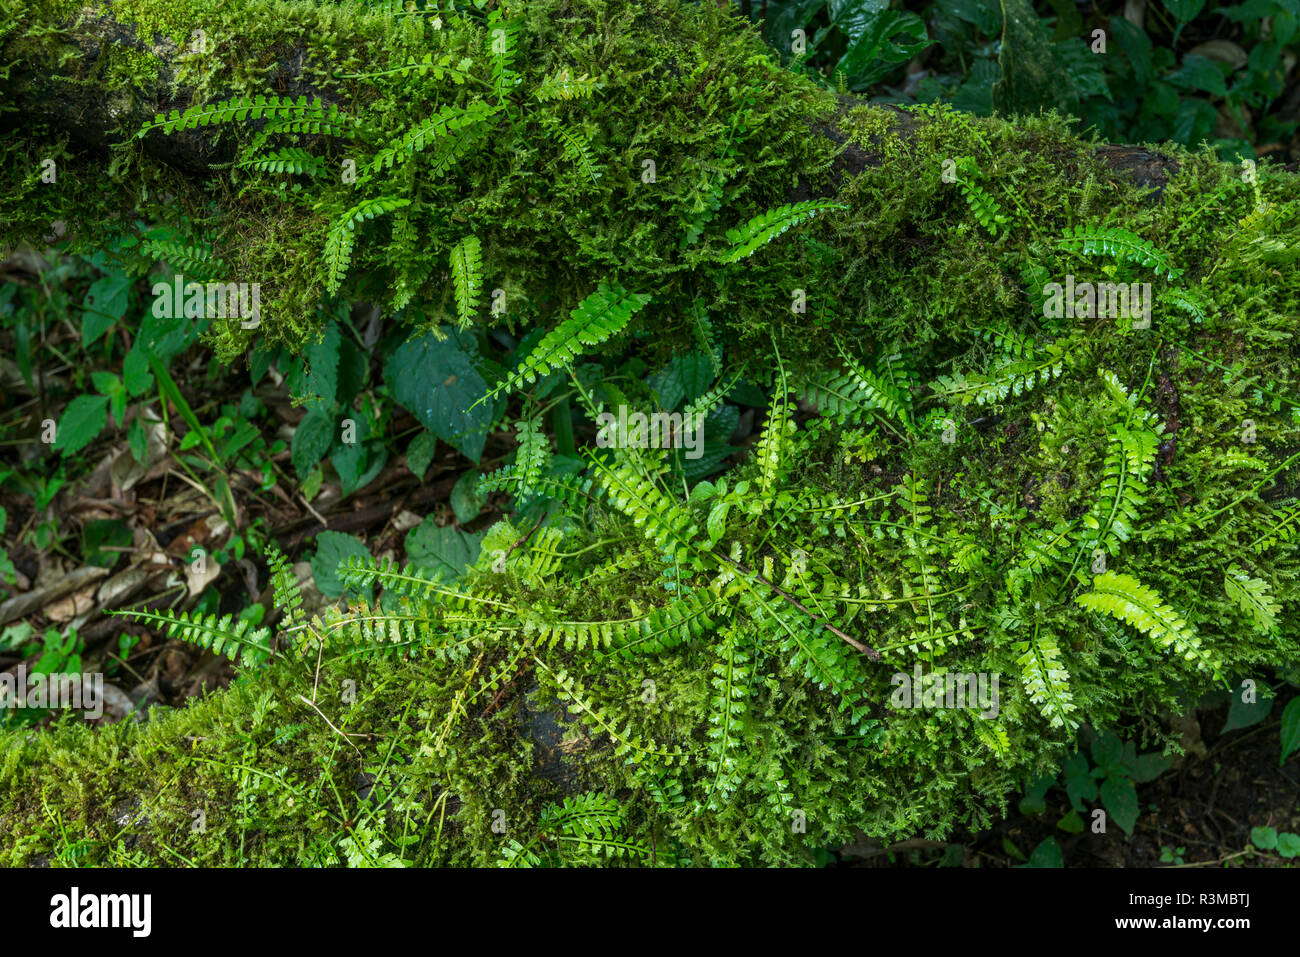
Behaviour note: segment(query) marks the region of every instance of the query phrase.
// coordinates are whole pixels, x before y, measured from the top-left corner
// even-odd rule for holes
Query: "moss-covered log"
[[[651,297],[608,351],[654,363],[704,342],[764,387],[794,382],[814,425],[767,443],[736,477],[757,491],[722,512],[715,555],[713,489],[680,506],[710,531],[709,550],[670,552],[717,619],[745,606],[740,625],[701,626],[648,664],[575,653],[519,671],[504,629],[468,653],[395,664],[277,665],[247,674],[230,692],[138,725],[7,738],[0,819],[11,861],[79,859],[275,863],[400,855],[424,863],[482,863],[530,840],[545,805],[569,792],[606,790],[630,808],[624,827],[663,861],[795,863],[861,829],[876,837],[933,835],[988,822],[1024,778],[1054,767],[1078,723],[1134,722],[1163,742],[1160,715],[1186,707],[1211,685],[1293,666],[1297,656],[1296,449],[1297,180],[1273,168],[1233,169],[1207,153],[1105,146],[1078,138],[1059,117],[980,121],[941,109],[895,110],[835,97],[782,70],[747,27],[710,5],[538,0],[505,12],[404,15],[307,3],[116,3],[112,9],[0,0],[15,26],[2,36],[6,102],[0,213],[9,243],[44,235],[61,220],[75,249],[111,249],[144,271],[163,258],[191,275],[263,284],[262,325],[219,324],[213,344],[232,361],[262,341],[306,342],[329,295],[380,302],[411,324],[498,324],[486,295],[471,309],[456,300],[450,255],[468,235],[480,240],[484,290],[498,289],[513,328],[551,327],[605,281]],[[628,497],[600,527],[618,542],[575,590],[564,577],[511,571],[510,592],[484,591],[525,619],[518,633],[642,612],[664,598],[664,540],[635,538],[657,522]],[[886,706],[911,665],[966,674],[1001,673],[1009,689],[993,724]],[[732,734],[707,716],[718,685],[747,670],[736,649],[765,628],[776,637],[735,732],[744,760],[659,761]],[[563,765],[581,778],[558,781],[536,715],[567,694],[592,721],[563,730]],[[1149,284],[1136,316],[1060,299],[1077,282]],[[744,225],[775,207],[796,205],[747,251]],[[799,643],[833,619],[835,624],[825,667]],[[184,229],[188,241],[163,248],[146,231],[159,222]],[[782,571],[798,551],[819,580],[809,587]],[[845,659],[838,632],[874,653]],[[155,111],[194,111],[146,129]],[[342,705],[339,687],[356,681],[358,701]],[[730,777],[730,801],[708,799]]]

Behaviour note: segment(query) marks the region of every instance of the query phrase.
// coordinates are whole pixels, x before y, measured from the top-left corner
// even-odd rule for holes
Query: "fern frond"
[[[707,757],[705,763],[712,776],[708,791],[708,805],[716,808],[734,792],[740,783],[737,755],[743,730],[743,719],[750,675],[749,657],[740,646],[740,640],[735,628],[727,628],[718,646],[711,679]]]
[[[291,565],[283,553],[272,544],[265,549],[270,573],[274,606],[283,613],[286,625],[291,628],[305,624],[305,614],[302,609],[303,599],[299,583]]]
[[[1076,596],[1075,603],[1087,609],[1104,613],[1125,622],[1141,631],[1162,647],[1172,647],[1177,654],[1189,661],[1195,660],[1198,668],[1220,674],[1217,665],[1209,659],[1192,627],[1152,589],[1131,576],[1108,571],[1093,578],[1093,590]]]
[[[719,263],[734,263],[749,256],[797,224],[813,218],[819,212],[838,209],[848,209],[845,205],[821,201],[807,201],[778,207],[753,218],[739,227],[727,230],[726,237],[731,247],[716,258]]]
[[[913,429],[910,413],[911,397],[898,388],[892,376],[887,377],[864,367],[836,339],[836,346],[845,364],[848,376],[858,390],[858,402],[882,409],[890,416],[897,420],[909,431]]]
[[[457,141],[456,135],[480,128],[499,108],[480,101],[466,107],[444,106],[431,118],[412,128],[375,156],[370,165],[372,172],[392,168],[395,163],[405,162],[435,143],[443,146],[448,140]],[[440,174],[452,162],[441,154],[435,161],[435,175]],[[453,160],[460,156],[453,146]]]
[[[957,165],[962,174],[956,181],[968,206],[978,222],[993,235],[997,235],[999,227],[1005,227],[1009,220],[997,202],[978,181],[978,172],[973,161],[964,156]]]
[[[178,271],[195,279],[210,280],[228,272],[224,264],[213,256],[211,249],[203,246],[184,244],[167,240],[146,239],[143,244],[144,253],[168,264]]]
[[[597,289],[572,311],[570,317],[546,335],[512,373],[474,404],[487,401],[506,391],[511,391],[568,366],[585,349],[602,343],[623,329],[635,313],[650,301],[651,295],[630,293],[620,285],[600,283]]]
[[[1067,231],[1056,247],[1090,256],[1108,256],[1119,262],[1130,262],[1153,269],[1171,279],[1182,275],[1182,270],[1173,267],[1168,256],[1157,249],[1153,244],[1130,231],[1117,227],[1102,226],[1094,224],[1081,224]]]
[[[512,68],[518,52],[519,36],[524,20],[522,16],[505,18],[498,7],[489,14],[488,22],[490,50],[492,57],[492,80],[493,90],[498,102],[503,102],[507,94],[520,82],[521,78]]]
[[[794,406],[787,401],[774,400],[766,425],[756,447],[756,457],[759,469],[760,487],[764,497],[769,497],[779,481],[790,469],[789,456],[796,430],[792,417]]]
[[[564,158],[575,163],[591,180],[594,185],[603,174],[590,149],[590,138],[562,124],[556,124],[551,131],[562,143]]]
[[[534,91],[535,98],[543,102],[586,98],[591,97],[602,84],[600,80],[591,78],[587,73],[577,77],[576,71],[564,66],[557,75],[545,78]]]
[[[693,539],[699,532],[690,513],[675,501],[663,493],[651,479],[639,473],[633,465],[627,462],[608,463],[592,457],[591,462],[601,483],[614,506],[633,520],[661,552],[671,549],[674,554],[685,556],[691,552]]]
[[[483,280],[480,239],[474,235],[464,237],[452,250],[450,257],[454,291],[458,315],[458,324],[461,329],[467,329],[472,326],[478,306]]]
[[[551,450],[549,438],[541,429],[539,421],[534,418],[517,422],[516,427],[518,446],[514,463],[515,467],[516,494],[521,500],[528,498],[536,487],[551,457]]]
[[[739,373],[732,373],[726,377],[717,385],[687,404],[683,412],[683,421],[695,421],[696,414],[705,418],[712,414],[723,405],[726,396],[734,387],[739,378]]]
[[[319,98],[309,101],[306,95],[300,95],[296,101],[289,97],[259,95],[252,97],[240,96],[212,103],[192,105],[183,111],[172,110],[168,116],[158,113],[153,121],[145,123],[136,134],[137,139],[160,127],[165,134],[196,129],[216,124],[252,120],[271,119],[320,122],[338,124],[346,122],[347,118],[334,103],[326,108]]]
[[[843,698],[842,707],[850,706],[856,698],[862,679],[861,669],[856,656],[848,644],[805,615],[759,582],[740,579],[746,589],[741,596],[742,605],[763,636],[764,641],[770,640],[783,653],[785,661],[820,688],[829,689]]]
[[[1288,544],[1294,541],[1300,531],[1300,500],[1296,500],[1289,508],[1282,510],[1281,517],[1272,523],[1266,531],[1250,543],[1249,547],[1257,554],[1270,550],[1281,544]]]
[[[409,205],[411,201],[406,198],[387,196],[363,201],[342,215],[329,230],[324,256],[328,272],[326,291],[332,296],[337,293],[350,267],[352,250],[355,237],[355,227],[359,223]]]
[[[325,169],[325,164],[321,159],[303,149],[295,147],[286,147],[261,157],[245,160],[239,166],[262,172],[277,174],[287,173],[315,177],[321,175]]]
[[[1225,593],[1236,603],[1238,607],[1253,623],[1257,631],[1264,633],[1273,632],[1281,606],[1274,601],[1265,581],[1253,577],[1234,563],[1226,571],[1224,581]]]
[[[1010,360],[984,376],[979,374],[939,376],[932,387],[937,396],[958,400],[963,405],[976,404],[985,405],[1005,400],[1010,395],[1018,396],[1062,374],[1065,363],[1064,351],[1059,344],[1053,343],[1043,353],[1031,360]]]
[[[336,79],[370,79],[388,76],[403,76],[414,73],[422,77],[431,75],[436,80],[449,79],[454,85],[462,85],[471,77],[467,74],[450,66],[452,54],[445,54],[434,61],[432,53],[427,53],[418,61],[412,56],[406,64],[385,70],[350,74],[334,73]]]
[[[1136,421],[1131,429],[1118,422],[1112,427],[1109,451],[1104,463],[1104,474],[1093,508],[1082,520],[1086,530],[1082,540],[1085,551],[1101,546],[1111,555],[1117,554],[1120,543],[1128,540],[1138,523],[1139,510],[1146,501],[1141,492],[1154,465],[1159,439],[1157,434]]]
[[[1014,642],[1011,648],[1021,656],[1016,660],[1021,670],[1021,682],[1032,703],[1037,706],[1052,728],[1063,728],[1069,731],[1076,729],[1079,722],[1070,715],[1077,709],[1068,684],[1069,674],[1061,662],[1061,651],[1055,636],[1036,627],[1030,640]]]
[[[198,611],[175,613],[140,610],[125,610],[112,613],[127,616],[139,623],[149,625],[163,632],[167,637],[178,639],[232,659],[244,667],[257,667],[268,662],[273,653],[270,647],[270,629],[263,627],[254,627],[248,619],[235,620],[230,614],[219,618],[215,613],[205,615]]]

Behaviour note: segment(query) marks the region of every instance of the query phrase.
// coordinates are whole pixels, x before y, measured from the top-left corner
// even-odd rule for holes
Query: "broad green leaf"
[[[1146,33],[1122,17],[1112,17],[1110,23],[1114,38],[1130,61],[1139,87],[1144,89],[1153,75],[1152,54],[1152,43]]]
[[[313,397],[312,403],[328,408],[333,408],[338,388],[341,333],[337,322],[331,321],[324,326],[322,340],[306,347],[307,370],[305,392]]]
[[[123,367],[123,376],[124,384],[130,396],[139,397],[152,389],[154,382],[150,369],[147,355],[138,343],[125,356]]]
[[[99,279],[91,285],[83,301],[82,332],[82,344],[85,348],[95,342],[125,315],[131,281],[124,273],[116,272]]]
[[[1243,693],[1239,686],[1231,696],[1227,719],[1221,733],[1253,726],[1263,721],[1271,711],[1274,699],[1268,688],[1260,686],[1257,690],[1255,703],[1246,703],[1242,701]]]
[[[915,13],[883,9],[851,21],[849,46],[835,67],[836,71],[844,72],[848,87],[853,90],[862,90],[877,82],[930,45],[924,22]]]
[[[1205,0],[1163,0],[1163,4],[1180,23],[1186,23],[1194,19],[1205,5]]]
[[[478,477],[477,473],[467,470],[457,481],[450,494],[450,503],[457,521],[461,523],[470,522],[478,516],[485,499],[476,492]],[[408,451],[408,463],[410,454]]]
[[[670,411],[676,410],[684,402],[694,401],[707,391],[715,376],[712,359],[700,350],[682,355],[677,355],[663,368],[650,377],[649,384],[655,391],[662,409]]]
[[[1154,780],[1166,771],[1172,766],[1173,759],[1156,752],[1152,752],[1138,757],[1129,764],[1135,783],[1146,783]]]
[[[405,543],[408,560],[422,570],[437,575],[445,580],[452,580],[461,576],[469,564],[477,557],[484,533],[467,533],[448,526],[438,526],[431,517],[407,533]]]
[[[1269,827],[1254,827],[1251,831],[1251,839],[1255,846],[1262,850],[1273,850],[1277,847],[1278,837],[1278,833],[1275,828]]]
[[[384,375],[394,399],[413,414],[429,431],[446,441],[475,463],[479,461],[494,415],[492,402],[475,405],[487,392],[486,384],[474,366],[471,358],[452,335],[441,341],[431,333],[426,333],[399,346],[386,363]]]
[[[356,537],[339,532],[327,530],[319,533],[316,537],[316,551],[310,562],[316,586],[326,598],[338,599],[345,590],[344,584],[338,574],[338,568],[341,562],[351,556],[370,557],[369,551]],[[369,597],[369,588],[363,594]]]
[[[422,478],[432,461],[436,450],[437,436],[426,429],[422,431],[413,438],[408,445],[406,456],[406,463],[409,470],[418,478]],[[470,476],[474,473],[465,473]]]
[[[1139,817],[1139,803],[1135,787],[1132,782],[1122,778],[1110,777],[1101,783],[1100,794],[1102,802],[1109,815],[1127,834],[1131,835]]]
[[[321,408],[312,408],[295,428],[291,448],[291,459],[298,476],[302,478],[326,455],[334,444],[336,424],[333,415]]]
[[[1063,856],[1060,846],[1054,837],[1048,837],[1038,844],[1031,854],[1028,864],[1019,866],[1033,868],[1064,868]]]
[[[1184,89],[1206,92],[1218,96],[1226,95],[1227,90],[1224,75],[1215,62],[1198,54],[1189,54],[1184,58],[1182,67],[1166,77],[1167,82]]]
[[[108,398],[100,395],[82,395],[73,399],[64,410],[56,429],[56,437],[53,447],[61,451],[65,456],[78,452],[90,443],[104,427],[107,421]]]
[[[1061,830],[1067,833],[1076,834],[1083,833],[1086,828],[1084,820],[1077,811],[1072,809],[1058,821],[1056,826]]]
[[[127,391],[124,385],[117,375],[106,371],[97,371],[92,373],[92,381],[97,391],[108,398],[110,402],[110,409],[119,429],[123,424],[127,399]]]
[[[1279,766],[1283,765],[1288,757],[1300,747],[1300,696],[1291,700],[1283,711],[1281,722],[1281,755]]]

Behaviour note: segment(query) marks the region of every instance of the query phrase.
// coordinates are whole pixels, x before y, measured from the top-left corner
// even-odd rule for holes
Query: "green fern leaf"
[[[214,614],[206,615],[198,611],[176,613],[128,610],[113,613],[127,616],[139,623],[147,624],[164,631],[168,637],[182,640],[217,654],[226,655],[245,667],[257,667],[268,662],[273,653],[270,647],[270,629],[263,627],[254,627],[249,619],[235,619],[230,614],[219,618]]]
[[[503,392],[512,391],[570,365],[574,359],[586,349],[604,342],[625,327],[635,313],[651,300],[650,294],[631,294],[621,286],[602,284],[572,311],[570,317],[545,336],[514,371],[474,405],[490,400]]]
[[[1196,661],[1198,668],[1220,674],[1217,665],[1210,660],[1193,628],[1152,589],[1128,575],[1107,571],[1093,578],[1093,590],[1075,597],[1075,603],[1085,608],[1104,613],[1127,623],[1145,633],[1160,646],[1169,647],[1186,660]]]
[[[464,238],[451,251],[451,265],[455,298],[457,306],[459,327],[467,330],[473,323],[478,306],[483,283],[480,241],[477,236],[469,235]]]
[[[1183,271],[1172,266],[1168,256],[1156,249],[1151,243],[1132,232],[1118,227],[1110,227],[1091,224],[1080,224],[1065,233],[1064,237],[1057,243],[1057,247],[1091,256],[1107,256],[1119,262],[1130,262],[1153,269],[1171,279],[1181,276]]]
[[[324,255],[328,273],[326,290],[331,296],[337,293],[350,267],[352,250],[355,237],[355,227],[359,223],[409,205],[411,201],[405,198],[391,197],[381,197],[364,201],[347,212],[334,223],[328,236]]]
[[[751,255],[759,249],[797,224],[813,218],[818,212],[839,209],[848,209],[845,205],[819,201],[807,201],[775,208],[756,217],[739,227],[728,230],[725,235],[731,247],[716,258],[719,263],[734,263]]]
[[[1252,577],[1237,565],[1233,564],[1227,570],[1224,580],[1224,586],[1227,594],[1253,623],[1257,631],[1268,634],[1274,630],[1281,607],[1273,599],[1269,591],[1267,583],[1260,579]]]

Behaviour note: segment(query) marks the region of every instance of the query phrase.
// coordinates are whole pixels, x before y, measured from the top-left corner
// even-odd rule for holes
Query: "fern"
[[[651,479],[638,473],[634,466],[625,462],[611,464],[595,459],[593,463],[600,481],[614,506],[632,519],[661,552],[672,546],[672,554],[685,556],[690,553],[692,542],[698,530],[689,513],[660,490]]]
[[[210,280],[228,272],[227,267],[215,257],[210,249],[204,246],[190,245],[164,240],[146,239],[143,244],[145,254],[166,262],[178,271],[195,279]]]
[[[389,76],[404,76],[415,73],[421,77],[430,76],[437,81],[448,79],[455,85],[462,85],[471,78],[468,74],[450,66],[452,54],[444,54],[435,61],[432,53],[426,53],[419,61],[411,56],[406,64],[385,70],[350,74],[334,73],[335,79],[371,79]]]
[[[157,612],[142,610],[113,611],[113,614],[126,616],[139,623],[150,625],[163,631],[168,637],[182,640],[214,653],[226,655],[244,667],[251,668],[266,664],[273,654],[270,645],[270,629],[263,627],[255,627],[249,619],[234,619],[230,614],[219,618],[214,614],[206,615],[197,611],[176,613]]]
[[[1278,614],[1282,608],[1274,601],[1269,591],[1267,583],[1260,579],[1252,577],[1237,565],[1233,564],[1227,569],[1224,579],[1224,588],[1228,596],[1238,607],[1246,617],[1250,619],[1256,630],[1262,633],[1272,633],[1276,626]]]
[[[395,163],[405,162],[432,145],[452,144],[435,159],[434,174],[440,174],[474,142],[464,135],[469,131],[481,129],[487,119],[496,113],[499,108],[482,102],[477,102],[466,107],[444,106],[431,118],[412,128],[375,156],[370,165],[372,171],[391,169]]]
[[[640,861],[650,856],[645,847],[625,837],[626,824],[623,810],[617,801],[603,794],[585,794],[565,797],[560,804],[550,803],[544,808],[537,826],[539,832],[525,845],[511,838],[503,848],[497,866],[513,868],[548,866],[562,866],[567,863],[586,864],[591,856]]]
[[[1058,248],[1092,256],[1108,256],[1119,262],[1129,262],[1153,269],[1171,279],[1181,276],[1183,271],[1172,266],[1167,255],[1159,251],[1151,243],[1132,232],[1118,227],[1101,226],[1093,224],[1079,224],[1056,243]]]
[[[478,306],[483,283],[480,241],[477,236],[469,235],[460,241],[451,251],[451,266],[459,326],[463,329],[469,328],[473,323]]]
[[[556,76],[545,78],[534,91],[535,98],[542,102],[588,98],[602,85],[598,79],[592,79],[586,74],[579,76],[568,67],[564,67]]]
[[[562,143],[564,150],[563,157],[575,163],[579,168],[593,183],[597,183],[602,173],[591,152],[589,138],[564,125],[556,125],[553,129],[553,133]]]
[[[978,173],[974,163],[968,158],[962,158],[957,165],[963,175],[956,181],[968,206],[978,222],[992,235],[996,236],[999,228],[1008,224],[1008,219],[997,202],[977,181]]]
[[[268,544],[266,555],[270,572],[274,606],[282,612],[288,627],[297,627],[305,624],[305,615],[302,609],[303,598],[298,580],[288,559],[274,545]]]
[[[755,217],[739,227],[728,230],[725,235],[731,246],[717,257],[719,263],[734,263],[749,256],[795,225],[813,218],[819,212],[838,209],[848,209],[845,205],[819,201],[807,201],[779,207]]]
[[[245,168],[250,168],[261,172],[279,174],[287,173],[315,177],[321,175],[325,170],[325,165],[321,159],[301,148],[287,147],[275,151],[263,157],[246,160],[238,165]]]
[[[1055,636],[1042,630],[1036,625],[1031,639],[1013,643],[1013,650],[1020,655],[1017,662],[1021,669],[1022,684],[1032,703],[1037,706],[1052,728],[1063,728],[1070,732],[1078,727],[1078,721],[1071,716],[1076,709],[1068,682],[1069,674],[1061,662],[1061,651]]]
[[[1082,520],[1087,531],[1082,540],[1082,546],[1086,551],[1099,546],[1112,555],[1118,553],[1120,543],[1128,541],[1138,523],[1139,510],[1146,501],[1141,491],[1154,464],[1159,438],[1156,433],[1138,423],[1131,429],[1120,422],[1112,427],[1109,450],[1104,465],[1104,474],[1093,509]]]
[[[172,110],[168,116],[158,113],[153,121],[145,123],[135,135],[138,139],[155,129],[161,129],[165,134],[201,128],[216,124],[266,119],[326,123],[341,126],[348,118],[333,104],[326,108],[319,99],[310,100],[303,94],[296,101],[288,97],[258,95],[254,97],[237,97],[208,104],[193,105],[182,111]]]
[[[740,638],[734,627],[724,631],[723,640],[719,643],[710,683],[713,689],[710,699],[707,767],[713,777],[706,796],[710,806],[715,808],[737,789],[740,778],[736,753],[740,746],[750,672],[748,655],[740,648]]]
[[[359,223],[410,205],[410,199],[389,196],[363,201],[342,215],[331,228],[327,240],[324,256],[328,273],[326,290],[331,296],[337,293],[350,267],[352,250],[355,237],[355,227]]]
[[[1249,547],[1258,554],[1271,550],[1279,545],[1293,542],[1300,531],[1300,500],[1297,500],[1288,508],[1281,512],[1281,517],[1271,523],[1267,530],[1250,543]]]
[[[572,311],[569,318],[545,336],[513,372],[478,401],[476,405],[494,398],[503,392],[512,391],[568,366],[585,349],[600,344],[623,329],[635,314],[652,299],[648,294],[632,294],[619,285],[602,284]]]
[[[1161,647],[1170,647],[1186,660],[1195,661],[1199,669],[1212,671],[1218,678],[1219,666],[1210,660],[1193,628],[1152,589],[1128,575],[1107,571],[1093,578],[1093,590],[1074,598],[1075,603],[1085,608],[1106,614],[1125,622],[1146,634]]]
[[[519,36],[523,23],[523,16],[505,18],[499,8],[490,13],[487,22],[489,32],[488,36],[492,61],[492,87],[498,103],[502,103],[507,95],[520,81],[521,77],[513,69],[518,50]]]
[[[1052,343],[1042,354],[1026,359],[1011,359],[987,374],[958,374],[937,377],[933,386],[936,395],[958,401],[963,405],[976,404],[985,405],[1002,401],[1009,396],[1018,396],[1061,375],[1065,364],[1065,351],[1059,343]]]
[[[796,428],[792,419],[793,405],[788,402],[779,400],[773,402],[767,423],[756,447],[756,457],[758,464],[761,490],[764,497],[769,497],[779,481],[790,469],[789,451]]]
[[[535,419],[520,420],[516,425],[518,448],[515,460],[514,484],[517,497],[524,500],[530,497],[536,487],[551,456],[550,440],[541,430],[539,422]]]

